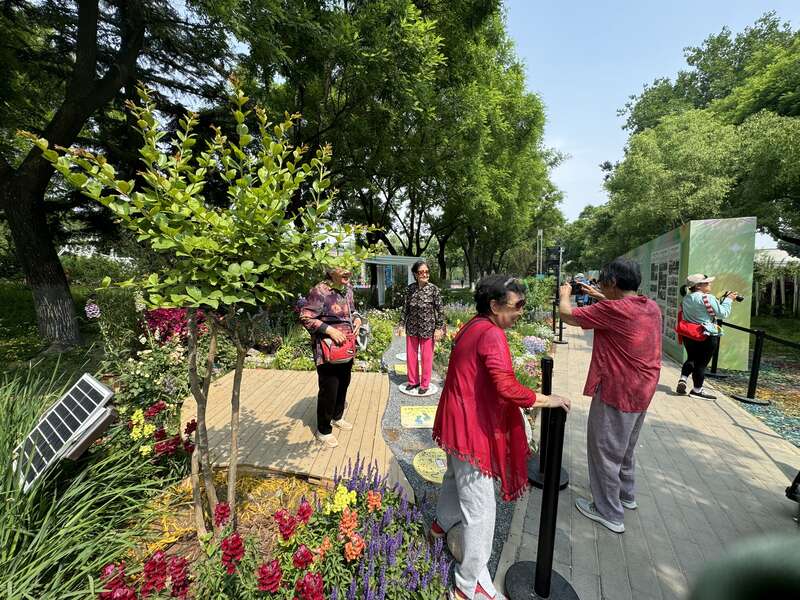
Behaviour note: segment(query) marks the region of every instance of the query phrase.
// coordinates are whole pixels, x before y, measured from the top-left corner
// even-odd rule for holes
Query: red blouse
[[[436,414],[433,430],[433,438],[445,452],[473,465],[486,475],[500,480],[503,500],[517,499],[528,487],[527,465],[529,450],[520,408],[532,406],[536,399],[535,393],[518,382],[514,374],[510,350],[503,330],[487,317],[478,315],[466,324],[456,336],[450,358],[446,378]]]

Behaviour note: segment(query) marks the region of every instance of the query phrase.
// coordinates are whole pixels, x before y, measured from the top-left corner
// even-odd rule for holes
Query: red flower
[[[280,587],[282,579],[282,571],[278,560],[274,559],[268,563],[262,564],[257,571],[258,577],[258,590],[261,591],[273,593],[277,592]]]
[[[143,570],[143,583],[141,589],[142,597],[148,597],[151,593],[160,591],[166,588],[167,568],[167,562],[163,551],[158,551],[149,559],[145,562]]]
[[[188,564],[186,559],[182,557],[171,557],[169,565],[169,574],[171,581],[171,597],[185,599],[188,597],[189,587]]]
[[[195,445],[194,444],[191,440],[187,439],[188,440],[184,440],[183,444],[184,450],[187,454],[191,454],[193,453],[195,449]]]
[[[158,427],[155,431],[153,435],[153,436],[156,441],[160,441],[166,439],[167,435],[166,431],[165,431],[164,427]]]
[[[297,519],[304,524],[308,523],[314,511],[310,503],[304,498],[301,501],[297,511]]]
[[[219,502],[216,506],[214,510],[214,523],[215,527],[224,527],[228,522],[230,518],[231,514],[231,510],[229,504],[225,502]]]
[[[238,564],[244,556],[245,551],[243,542],[237,531],[232,534],[221,541],[222,557],[222,562],[226,569],[227,574],[232,575],[235,571]]]
[[[147,408],[144,412],[144,417],[149,419],[154,417],[167,408],[166,404],[163,400],[159,400]]]
[[[292,560],[295,567],[302,570],[306,568],[312,562],[314,557],[313,554],[306,545],[302,544],[295,552],[292,557]]]
[[[154,446],[154,449],[157,456],[167,455],[171,455],[175,453],[182,442],[180,435],[176,435],[169,439],[157,442]]]
[[[137,596],[135,590],[125,582],[125,562],[121,561],[118,565],[112,563],[105,566],[101,572],[101,579],[105,581],[104,589],[99,595],[99,600],[137,600]]]
[[[281,509],[275,513],[274,518],[276,520],[282,539],[285,541],[291,538],[297,526],[297,521],[295,517],[291,515],[285,509]]]
[[[306,572],[304,576],[296,582],[295,590],[301,600],[324,600],[324,582],[320,573],[310,572]]]
[[[184,430],[184,434],[188,436],[195,432],[197,428],[197,424],[196,419],[192,419],[191,421],[187,422],[187,423]]]

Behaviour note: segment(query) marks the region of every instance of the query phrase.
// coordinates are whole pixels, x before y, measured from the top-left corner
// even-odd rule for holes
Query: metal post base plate
[[[762,400],[755,398],[749,398],[745,396],[739,395],[732,395],[731,397],[736,400],[741,402],[746,403],[757,405],[769,405],[770,401],[766,400]]]
[[[514,564],[507,571],[505,577],[505,591],[510,600],[537,600],[543,597],[536,594],[534,590],[536,563],[529,561],[522,561]],[[551,580],[550,593],[546,600],[579,600],[579,596],[563,576],[553,570],[551,574]]]
[[[539,463],[540,455],[536,454],[531,457],[528,462],[528,478],[532,485],[537,488],[542,489],[544,484],[544,476],[539,470]],[[559,489],[562,490],[568,486],[569,482],[569,476],[567,471],[562,466],[560,474],[560,480]]]
[[[565,344],[569,343],[565,340],[561,340],[556,339],[552,340],[552,343],[557,344]]]

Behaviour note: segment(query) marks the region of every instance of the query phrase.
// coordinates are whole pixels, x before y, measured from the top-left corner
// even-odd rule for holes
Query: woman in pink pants
[[[445,323],[443,305],[439,289],[429,282],[430,272],[428,264],[422,259],[412,265],[412,272],[417,282],[408,285],[402,315],[402,323],[405,329],[406,339],[408,390],[418,389],[420,395],[427,393],[430,383],[433,358],[434,341],[442,338]],[[421,373],[418,367],[421,353]]]

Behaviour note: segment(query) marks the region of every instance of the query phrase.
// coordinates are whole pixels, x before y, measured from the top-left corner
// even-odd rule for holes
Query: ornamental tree
[[[248,99],[238,87],[233,88],[232,111],[237,133],[232,140],[217,127],[197,151],[196,115],[188,113],[173,136],[157,119],[149,90],[138,88],[141,104],[127,104],[144,143],[139,151],[143,167],[136,180],[117,179],[117,170],[102,156],[77,148],[48,148],[48,141],[26,133],[68,182],[111,210],[121,223],[137,235],[137,239],[169,257],[169,267],[138,282],[128,281],[120,285],[140,285],[150,306],[189,308],[188,376],[192,393],[197,404],[197,450],[192,457],[192,482],[198,534],[204,535],[218,502],[209,457],[206,408],[218,333],[229,336],[238,350],[231,397],[230,448],[227,497],[235,521],[235,492],[239,423],[239,398],[246,351],[254,345],[256,328],[274,306],[287,302],[299,282],[308,280],[320,267],[355,263],[367,253],[355,250],[331,251],[366,231],[358,226],[333,224],[326,216],[333,196],[326,166],[332,156],[329,146],[320,147],[312,158],[303,147],[293,147],[287,140],[300,115],[286,115],[282,122],[270,123],[263,108],[247,109]],[[205,311],[211,342],[204,369],[199,368],[197,310]],[[211,203],[205,189],[222,188],[227,194],[228,206],[220,207]],[[305,206],[294,212],[287,210],[293,198],[304,197]],[[207,498],[206,511],[201,498],[203,487]],[[258,128],[253,133],[247,123]]]

